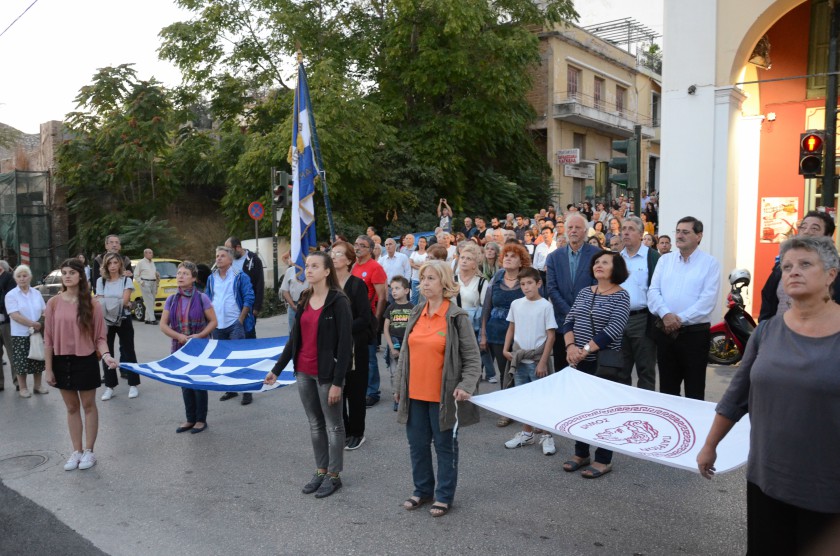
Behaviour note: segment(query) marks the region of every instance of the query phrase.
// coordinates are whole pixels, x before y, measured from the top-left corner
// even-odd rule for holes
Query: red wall
[[[798,174],[799,138],[805,127],[805,113],[807,108],[824,107],[824,99],[806,100],[806,79],[763,83],[759,85],[762,114],[776,113],[776,121],[765,120],[762,125],[760,143],[758,206],[758,228],[755,235],[756,251],[753,303],[753,314],[757,315],[760,309],[760,291],[767,279],[779,250],[779,244],[758,243],[761,233],[761,197],[799,196],[799,216],[804,215],[804,178]],[[810,2],[806,2],[785,15],[767,32],[771,47],[771,69],[758,71],[759,79],[770,79],[807,74],[808,39],[810,20]]]

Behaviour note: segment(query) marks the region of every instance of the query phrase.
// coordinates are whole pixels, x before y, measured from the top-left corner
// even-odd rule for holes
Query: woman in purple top
[[[171,338],[171,354],[183,347],[190,338],[207,338],[216,327],[217,321],[211,300],[203,293],[198,291],[195,286],[198,270],[197,266],[188,260],[179,265],[176,276],[178,291],[167,299],[159,325],[163,333]],[[208,392],[204,390],[182,388],[187,420],[176,429],[176,434],[191,430],[192,435],[202,432],[207,428],[206,418],[208,403]]]

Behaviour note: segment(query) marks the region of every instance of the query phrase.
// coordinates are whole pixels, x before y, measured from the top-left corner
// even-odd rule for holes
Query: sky
[[[61,119],[76,108],[73,100],[81,87],[89,83],[98,68],[134,62],[140,79],[156,78],[169,86],[180,83],[180,73],[172,65],[158,59],[159,31],[170,23],[190,19],[190,13],[177,8],[172,0],[36,0],[35,4],[0,38],[0,62],[3,76],[0,80],[0,121],[27,133],[37,133],[42,122]],[[633,17],[658,33],[662,34],[663,0],[579,0],[576,7],[581,16],[579,25],[583,26],[626,17]],[[0,33],[31,4],[33,0],[0,0]]]

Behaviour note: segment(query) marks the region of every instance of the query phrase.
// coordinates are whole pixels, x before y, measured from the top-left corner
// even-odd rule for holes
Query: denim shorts
[[[536,373],[537,362],[530,363],[520,362],[516,368],[516,371],[514,377],[514,386],[520,386],[538,380]]]

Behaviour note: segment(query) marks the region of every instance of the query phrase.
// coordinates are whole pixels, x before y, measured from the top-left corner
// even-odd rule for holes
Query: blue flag
[[[296,275],[299,281],[304,282],[305,259],[311,248],[317,248],[315,226],[314,203],[315,180],[319,178],[320,170],[318,151],[318,143],[314,119],[312,114],[310,96],[305,71],[302,62],[298,63],[298,80],[295,94],[293,120],[292,141],[289,156],[293,177],[291,247],[291,260],[296,268]]]
[[[272,338],[232,340],[191,339],[182,348],[160,361],[145,363],[121,363],[121,368],[170,384],[192,389],[231,392],[256,392],[268,390],[294,383],[293,366],[291,361],[282,372],[273,386],[263,385],[263,380],[279,358],[287,341],[287,337]]]

